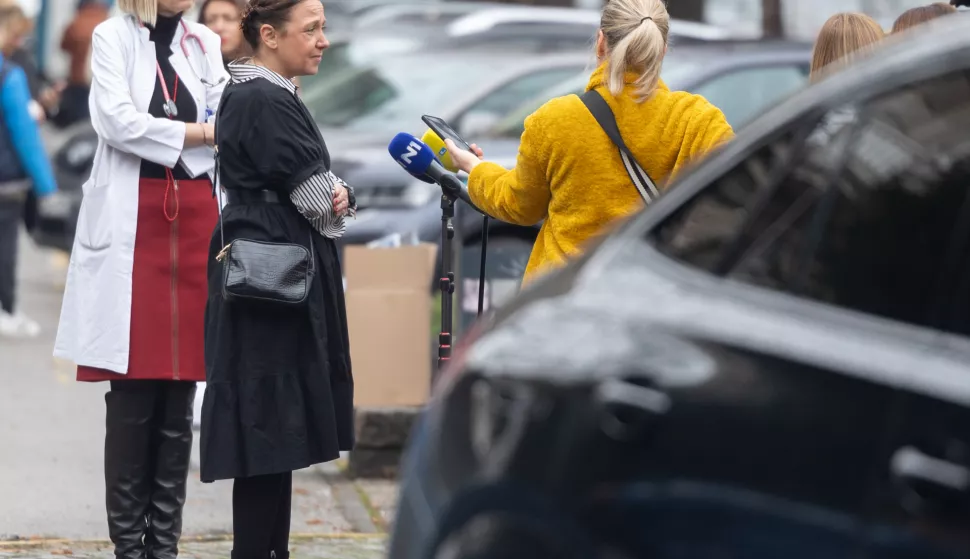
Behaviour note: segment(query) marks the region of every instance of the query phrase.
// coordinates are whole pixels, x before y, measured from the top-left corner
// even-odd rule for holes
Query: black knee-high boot
[[[175,559],[178,554],[178,545],[182,530],[182,516],[186,495],[186,486],[192,446],[192,436],[193,403],[196,390],[195,382],[166,382],[160,393],[154,430],[155,458],[154,477],[149,508],[149,527],[147,540],[149,556],[154,559]]]
[[[138,381],[112,381],[112,389],[106,395],[106,427],[104,467],[106,490],[106,501],[109,535],[115,546],[115,556],[120,559],[144,559],[146,555],[144,540],[146,529],[146,516],[149,504],[154,466],[152,458],[152,421],[155,405],[155,393],[152,385]]]

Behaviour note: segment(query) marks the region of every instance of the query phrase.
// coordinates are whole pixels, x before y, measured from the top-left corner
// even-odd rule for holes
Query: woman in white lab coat
[[[219,37],[198,23],[182,19],[182,13],[192,7],[193,0],[119,0],[122,14],[97,26],[92,41],[91,119],[100,138],[90,178],[85,184],[54,355],[76,362],[78,381],[111,381],[106,400],[105,480],[109,531],[118,558],[176,558],[192,441],[192,404],[197,382],[205,379],[203,332],[208,244],[218,216],[211,183],[214,131],[210,122],[229,77],[223,68]]]

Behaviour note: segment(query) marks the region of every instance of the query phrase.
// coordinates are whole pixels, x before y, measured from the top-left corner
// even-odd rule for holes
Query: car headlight
[[[441,191],[437,185],[425,183],[420,181],[414,181],[405,188],[402,194],[402,200],[405,205],[411,207],[421,207],[427,204]]]

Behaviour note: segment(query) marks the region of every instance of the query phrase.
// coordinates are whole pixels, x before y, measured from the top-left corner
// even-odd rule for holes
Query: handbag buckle
[[[224,260],[231,246],[231,242],[230,244],[225,245],[221,250],[216,256],[215,259],[220,262]]]

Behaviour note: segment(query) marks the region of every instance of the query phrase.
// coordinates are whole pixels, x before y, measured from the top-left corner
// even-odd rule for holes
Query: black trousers
[[[291,514],[292,472],[274,474],[235,479],[233,489],[233,559],[266,559],[274,556],[278,559],[285,559],[288,555],[288,545]]]
[[[16,281],[19,235],[23,211],[24,201],[19,199],[0,197],[0,309],[11,314],[15,311],[16,303]]]

